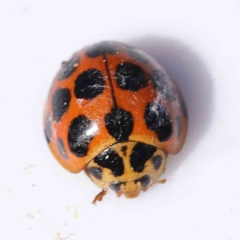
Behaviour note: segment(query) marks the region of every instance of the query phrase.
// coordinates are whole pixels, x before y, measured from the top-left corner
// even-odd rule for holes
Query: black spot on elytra
[[[149,184],[151,180],[149,176],[147,175],[145,175],[140,178],[136,180],[135,179],[135,183],[139,182],[140,181],[142,187],[147,187]]]
[[[165,73],[164,73],[159,70],[154,70],[150,75],[150,77],[157,91],[163,95],[169,100],[172,101],[176,99],[176,92],[171,83],[172,82],[169,82],[168,78]]]
[[[82,115],[81,115],[74,119],[73,119],[69,127],[68,136],[68,141],[69,147],[72,153],[78,157],[83,157],[87,155],[88,150],[88,146],[94,136],[94,133],[89,133],[91,129],[94,125],[93,122]]]
[[[162,156],[160,155],[156,155],[158,156],[154,156],[152,159],[155,171],[156,169],[157,171],[160,167],[162,162]]]
[[[142,50],[135,47],[129,46],[127,46],[127,50],[130,56],[135,60],[141,63],[145,63],[145,64],[150,62],[151,58],[148,54],[143,51]]]
[[[58,138],[57,141],[58,150],[60,154],[64,159],[68,159],[68,158],[64,145],[63,140],[60,138]]]
[[[181,125],[181,118],[178,116],[176,116],[175,119],[177,131],[177,138],[179,138],[181,134],[182,130]]]
[[[47,117],[45,119],[45,127],[44,131],[45,137],[48,143],[52,142],[51,141],[52,133],[52,126],[51,119],[49,115],[47,115]]]
[[[98,57],[99,56],[103,54],[107,54],[114,55],[118,53],[119,49],[117,43],[109,41],[102,41],[104,42],[97,43],[89,47],[86,51],[86,56],[92,58]]]
[[[144,168],[144,166],[147,160],[149,160],[153,155],[157,148],[150,145],[147,145],[143,143],[137,143],[133,148],[132,152],[130,156],[130,162],[132,169],[136,172],[142,172]]]
[[[188,118],[188,114],[187,109],[185,102],[182,98],[178,98],[178,101],[183,114],[185,118]]]
[[[102,74],[99,70],[95,69],[88,69],[80,74],[75,81],[74,93],[76,97],[76,98],[85,99],[92,99],[96,97],[103,92],[105,87],[105,83],[104,78]]]
[[[127,152],[127,148],[129,147],[125,146],[122,146],[121,149],[120,149],[123,154],[123,156],[126,156]]]
[[[131,63],[120,63],[116,68],[115,77],[118,85],[121,89],[128,90],[134,92],[138,90],[147,86],[147,78],[144,73],[142,69],[136,65]]]
[[[149,129],[156,132],[160,141],[163,142],[163,141],[167,141],[170,137],[172,133],[172,123],[169,115],[167,110],[161,105],[157,103],[151,103],[146,106],[146,107],[144,119],[148,128]]]
[[[91,167],[87,169],[87,172],[95,177],[96,179],[101,180],[102,178],[102,169],[97,167]]]
[[[104,168],[107,168],[111,170],[113,175],[116,177],[123,175],[124,171],[123,159],[113,150],[112,149],[108,149],[104,151],[96,157],[94,158],[94,162],[96,163],[100,166]]]
[[[52,106],[53,120],[57,122],[61,121],[60,120],[67,110],[68,110],[71,98],[70,90],[66,88],[59,88],[53,93],[52,100]]]
[[[115,182],[117,183],[111,183],[110,186],[111,189],[117,192],[120,191],[121,183],[119,182]]]
[[[113,108],[110,113],[107,114],[104,119],[106,127],[110,135],[114,137],[118,142],[122,142],[127,140],[133,129],[133,118],[130,112],[127,111],[119,108]]]
[[[58,75],[57,79],[59,80],[63,80],[69,77],[74,73],[78,66],[80,61],[80,57],[78,56],[73,56],[69,61],[65,62],[62,63],[62,66],[58,74]]]

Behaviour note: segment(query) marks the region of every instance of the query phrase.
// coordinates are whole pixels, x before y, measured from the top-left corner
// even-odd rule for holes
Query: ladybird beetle
[[[72,55],[70,59],[62,64],[53,81],[44,110],[44,132],[49,147],[53,155],[64,168],[73,173],[77,173],[83,170],[95,184],[99,186],[102,190],[92,202],[101,201],[109,188],[116,192],[117,196],[124,194],[127,198],[133,198],[138,196],[141,190],[145,191],[155,183],[164,183],[164,179],[158,180],[165,169],[168,154],[177,154],[182,148],[186,139],[188,128],[188,119],[185,101],[177,85],[159,63],[152,57],[140,49],[122,43],[111,41],[102,41],[83,48]]]

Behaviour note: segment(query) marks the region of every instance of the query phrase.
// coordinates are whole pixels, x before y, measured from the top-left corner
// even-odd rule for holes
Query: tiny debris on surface
[[[32,220],[34,217],[35,216],[31,213],[27,213],[27,217],[31,218]]]
[[[57,238],[54,239],[57,240],[65,240],[71,237],[71,236],[75,236],[77,235],[70,233],[72,234],[70,234],[66,237],[62,237],[61,238],[60,233],[57,232],[56,235],[57,233]]]
[[[37,166],[37,165],[30,164],[23,169],[23,170],[25,174],[26,175],[27,175],[31,173],[31,169]]]
[[[77,217],[78,219],[78,214],[77,207],[75,206],[70,206],[66,208],[68,209],[66,210],[70,210],[73,209],[74,211],[73,217],[76,219]]]
[[[32,219],[34,219],[38,214],[42,212],[41,208],[40,210],[39,208],[35,213],[31,212],[32,213],[27,213],[27,215],[26,216]]]
[[[28,165],[24,168],[24,171],[29,170],[29,169],[37,166],[37,165],[30,164]]]

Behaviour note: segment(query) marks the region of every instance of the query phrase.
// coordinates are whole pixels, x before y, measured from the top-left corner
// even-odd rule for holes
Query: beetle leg
[[[116,196],[120,197],[122,194],[122,193],[123,192],[119,191],[115,193],[118,195]]]
[[[107,191],[106,189],[103,189],[94,199],[92,203],[92,204],[96,204],[97,201],[102,201],[103,196],[106,195]]]
[[[161,183],[162,184],[166,182],[166,179],[160,179],[162,180],[157,180],[159,181],[154,182],[148,186],[144,188],[142,188],[143,191],[147,191],[151,186],[157,183]]]

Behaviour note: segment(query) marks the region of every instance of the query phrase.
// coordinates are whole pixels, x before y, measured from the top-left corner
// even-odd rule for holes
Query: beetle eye
[[[110,186],[111,189],[117,192],[121,190],[120,189],[121,183],[117,182],[116,183],[112,183]]]
[[[92,167],[87,169],[88,173],[93,175],[96,179],[101,180],[102,178],[102,169],[97,167]]]
[[[151,181],[149,176],[148,175],[144,175],[144,176],[136,180],[135,181],[136,184],[139,180],[141,183],[142,187],[147,187],[149,185],[150,181]]]
[[[154,169],[157,170],[159,169],[162,163],[162,156],[160,155],[156,155],[158,156],[154,156],[152,159],[154,165]]]

